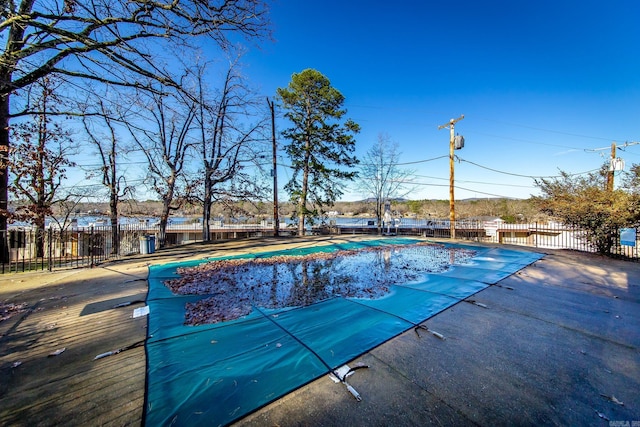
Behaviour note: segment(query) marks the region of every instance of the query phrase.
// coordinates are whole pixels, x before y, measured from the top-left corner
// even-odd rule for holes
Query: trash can
[[[148,252],[149,254],[153,254],[155,251],[155,236],[148,236],[149,241],[148,244]]]
[[[140,236],[140,254],[149,254],[149,248],[150,240],[149,236]]]

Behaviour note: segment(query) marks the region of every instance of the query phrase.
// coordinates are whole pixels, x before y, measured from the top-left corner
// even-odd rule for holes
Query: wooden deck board
[[[141,425],[145,395],[146,353],[142,346],[94,361],[96,355],[121,348],[146,339],[147,318],[132,318],[133,309],[144,305],[140,303],[120,308],[113,308],[118,303],[145,300],[147,288],[148,265],[185,260],[242,254],[258,251],[308,247],[335,242],[335,238],[318,237],[311,239],[262,239],[194,245],[107,264],[98,267],[54,272],[23,273],[0,276],[0,304],[27,304],[28,310],[0,322],[0,426],[80,426],[97,425],[110,426]],[[67,349],[57,357],[48,355],[61,347]]]
[[[146,294],[146,281],[134,280],[147,275],[146,262],[139,262],[133,266],[124,264],[105,268],[83,269],[74,273],[30,275],[0,281],[0,303],[26,303],[30,309],[0,323],[0,425],[26,426],[81,425],[141,425],[144,400],[146,361],[144,347],[140,346],[94,361],[96,355],[122,348],[144,340],[146,336],[146,318],[132,318],[133,309],[144,305],[140,303],[114,309],[115,304],[126,301],[143,300]],[[64,352],[56,356],[49,356],[52,352],[64,348]]]

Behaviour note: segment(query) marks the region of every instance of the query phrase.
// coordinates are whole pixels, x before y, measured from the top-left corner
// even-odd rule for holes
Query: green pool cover
[[[231,321],[198,326],[184,326],[185,304],[208,297],[204,295],[176,296],[163,284],[165,280],[178,277],[177,267],[194,266],[210,260],[175,263],[149,267],[147,360],[147,388],[144,421],[149,426],[172,425],[227,425],[321,376],[329,373],[378,345],[424,321],[443,310],[510,275],[542,257],[537,253],[469,245],[445,245],[450,247],[471,249],[477,253],[469,265],[455,265],[444,273],[428,274],[423,281],[396,285],[388,296],[373,300],[336,297],[305,307],[277,309],[255,308],[249,315]],[[312,252],[362,248],[367,246],[415,243],[419,240],[395,238],[291,251],[281,251],[243,256],[247,258],[280,255],[299,255]]]

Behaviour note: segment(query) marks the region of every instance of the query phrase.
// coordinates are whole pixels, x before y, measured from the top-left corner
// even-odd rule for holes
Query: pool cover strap
[[[283,331],[287,333],[295,340],[302,345],[321,361],[330,372],[341,382],[346,386],[348,391],[352,394],[357,401],[361,401],[361,397],[357,391],[349,384],[346,381],[346,377],[355,369],[350,369],[346,374],[341,375],[334,369],[329,365],[311,348],[306,345],[295,336],[288,331],[283,328]],[[276,326],[283,327],[274,320],[269,316],[262,312],[259,308],[254,306],[253,309],[259,312],[264,315],[267,319],[271,320]],[[357,368],[361,368],[365,366],[361,366]]]

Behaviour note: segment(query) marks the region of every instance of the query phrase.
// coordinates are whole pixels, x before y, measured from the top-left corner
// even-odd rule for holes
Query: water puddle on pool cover
[[[420,279],[427,273],[436,273],[445,271],[455,264],[469,264],[476,252],[466,249],[445,247],[430,242],[405,245],[381,246],[357,250],[341,250],[333,252],[321,252],[298,256],[275,256],[267,258],[218,260],[197,266],[178,269],[179,278],[166,281],[165,285],[175,294],[186,295],[209,295],[200,301],[186,304],[185,325],[197,325],[232,320],[249,314],[254,306],[270,309],[307,306],[334,297],[378,299],[388,294],[392,285],[409,283]]]

